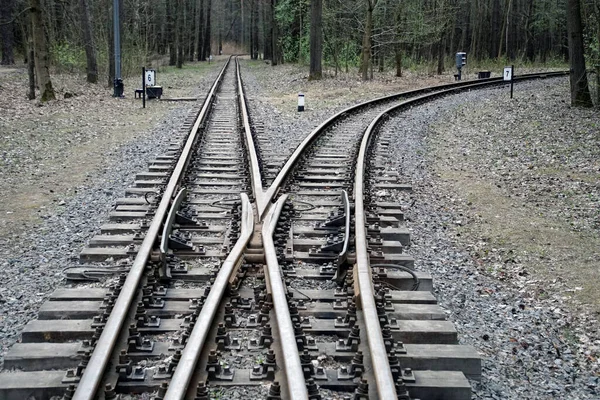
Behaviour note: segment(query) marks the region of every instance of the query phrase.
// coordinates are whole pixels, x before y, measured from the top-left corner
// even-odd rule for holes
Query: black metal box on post
[[[146,94],[148,98],[149,99],[158,98],[160,99],[162,95],[162,86],[146,86]]]

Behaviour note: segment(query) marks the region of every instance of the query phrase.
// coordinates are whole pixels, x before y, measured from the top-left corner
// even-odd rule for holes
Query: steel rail
[[[229,280],[232,273],[242,258],[246,247],[254,231],[254,215],[250,201],[246,193],[241,193],[242,201],[242,222],[241,235],[221,267],[206,299],[185,347],[181,354],[181,358],[177,365],[163,400],[180,400],[184,399],[201,352],[212,326],[213,321],[228,285]]]
[[[367,129],[361,143],[356,168],[354,196],[355,200],[355,247],[356,257],[355,261],[356,275],[367,338],[378,398],[383,399],[398,399],[395,384],[390,367],[380,324],[376,309],[374,288],[373,287],[369,256],[367,249],[367,234],[365,226],[366,220],[363,198],[366,153],[371,129],[378,117]]]
[[[188,137],[179,159],[168,183],[151,224],[140,247],[112,311],[107,321],[86,368],[77,386],[76,391],[73,396],[73,400],[90,400],[94,399],[109,361],[113,353],[114,348],[139,287],[146,266],[152,251],[162,224],[170,208],[170,204],[189,161],[195,143],[199,135],[199,128],[208,114],[211,105],[217,88],[231,59],[231,57],[225,64],[214,83],[206,99],[199,115]]]
[[[273,240],[273,235],[283,206],[288,197],[288,194],[281,196],[265,217],[262,230],[262,236],[266,262],[265,277],[271,288],[272,301],[275,312],[283,362],[283,370],[286,376],[288,391],[288,400],[308,400],[308,392],[302,367],[288,305],[285,290]]]
[[[241,259],[254,230],[254,216],[251,203],[247,195],[242,193],[243,214],[242,219],[242,233],[232,250],[222,265],[191,333],[168,387],[164,400],[179,400],[184,399],[194,372],[203,347],[211,329],[213,321],[227,287],[230,277]],[[252,190],[257,203],[258,204],[263,195],[262,184],[258,159],[251,132],[245,98],[238,61],[235,57],[238,94],[238,99],[242,115],[247,150],[250,156],[250,170],[252,178]]]
[[[161,255],[161,259],[164,260],[168,251],[169,236],[172,232],[174,223],[181,205],[187,195],[187,189],[184,188],[179,191],[174,200],[164,225],[162,233],[161,242],[159,247]]]
[[[250,158],[250,170],[252,181],[252,186],[254,197],[256,201],[256,206],[259,222],[262,218],[262,213],[265,209],[264,202],[264,195],[261,176],[261,172],[255,145],[252,135],[246,103],[246,98],[241,77],[239,64],[236,57],[236,70],[238,89],[239,103],[242,110],[242,118],[245,134],[246,145]]]
[[[385,399],[397,399],[395,384],[390,367],[380,324],[376,309],[371,267],[368,252],[368,247],[366,223],[366,216],[362,194],[366,190],[364,181],[367,151],[375,129],[390,112],[442,96],[466,88],[476,88],[487,87],[497,82],[486,82],[475,82],[423,95],[397,104],[380,113],[369,125],[365,131],[362,139],[356,165],[354,194],[355,206],[355,242],[357,278],[360,298],[366,330],[367,339],[372,362],[378,398]]]
[[[347,113],[376,104],[381,102],[390,101],[397,98],[407,97],[442,90],[457,88],[472,85],[474,81],[462,81],[453,83],[412,90],[385,96],[370,100],[348,107],[327,119],[312,131],[297,147],[281,169],[264,195],[263,203],[258,212],[262,216],[273,200],[283,182],[291,172],[296,163],[309,145],[328,127],[341,118]],[[568,71],[553,72],[526,74],[514,77],[515,81],[547,77],[554,77],[568,74]],[[478,83],[487,83],[488,85],[508,83],[501,77],[496,78],[488,78],[475,81]]]

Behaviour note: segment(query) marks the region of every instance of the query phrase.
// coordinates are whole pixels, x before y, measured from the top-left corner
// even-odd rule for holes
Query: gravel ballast
[[[551,126],[562,126],[559,136],[568,136],[575,125],[569,123],[571,118],[589,118],[591,111],[571,110],[565,102],[568,97],[568,82],[565,78],[517,84],[516,94],[523,103],[510,102],[506,88],[474,91],[440,100],[411,111],[411,118],[397,118],[386,125],[383,133],[389,135],[392,143],[388,165],[389,170],[400,171],[401,179],[413,184],[413,194],[377,192],[379,200],[399,201],[406,210],[407,224],[412,234],[412,247],[407,251],[415,257],[417,268],[433,273],[436,295],[441,305],[449,310],[449,319],[455,323],[461,343],[474,345],[483,356],[483,377],[481,383],[474,383],[474,399],[599,399],[598,378],[599,364],[597,360],[599,345],[596,317],[571,298],[571,282],[548,278],[542,271],[535,273],[535,262],[517,246],[503,248],[490,237],[483,243],[473,234],[479,232],[476,224],[485,224],[473,212],[479,199],[475,196],[468,198],[461,181],[449,179],[444,171],[453,170],[467,174],[470,180],[484,179],[502,157],[505,148],[501,143],[514,147],[522,135],[533,141],[538,134],[548,136],[548,142],[539,141],[538,152],[556,144]],[[527,179],[525,175],[514,172],[510,180],[530,199],[535,198],[535,208],[538,213],[548,212],[556,206],[535,195],[537,188],[519,184]],[[441,160],[439,154],[448,154],[448,147],[465,152],[470,148],[487,148],[486,154],[476,154],[466,163],[454,156]],[[512,170],[519,170],[518,165],[533,162],[526,152],[511,153]],[[554,121],[544,129],[525,131],[524,123],[542,119]],[[506,123],[516,120],[522,123],[506,131]],[[480,249],[491,247],[482,260]],[[514,114],[508,117],[503,116],[507,108]],[[471,229],[464,229],[467,224],[476,225]],[[553,116],[548,117],[548,110],[554,110]],[[519,105],[528,113],[519,112]],[[498,217],[511,218],[512,214]]]
[[[40,214],[43,222],[34,225],[24,233],[18,233],[10,237],[3,237],[0,249],[0,264],[4,277],[0,292],[0,366],[10,346],[16,341],[24,325],[29,321],[36,318],[38,310],[55,288],[64,284],[63,270],[79,265],[79,254],[89,239],[99,232],[100,226],[108,221],[108,215],[118,197],[124,197],[124,191],[133,184],[136,173],[147,170],[147,163],[158,155],[164,154],[171,141],[172,136],[182,124],[192,107],[190,101],[175,104],[148,132],[143,133],[115,148],[109,141],[95,149],[96,153],[101,155],[102,161],[97,168],[87,173],[83,185],[69,188],[69,193],[57,204],[30,212]],[[216,66],[208,72],[186,83],[196,95],[203,96],[207,93],[219,70]],[[42,160],[50,167],[53,160]],[[86,112],[84,108],[75,112]]]

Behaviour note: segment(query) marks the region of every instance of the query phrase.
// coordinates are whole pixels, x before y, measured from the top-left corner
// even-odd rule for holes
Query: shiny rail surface
[[[89,362],[94,368],[86,368],[73,396],[73,400],[90,400],[94,398],[115,345],[133,301],[134,296],[138,289],[142,275],[152,252],[162,224],[168,213],[172,198],[175,194],[191,155],[194,144],[198,138],[199,127],[205,119],[216,91],[226,69],[230,63],[231,58],[225,65],[214,84],[205,102],[201,112],[184,147],[183,151],[164,193],[156,212],[156,216],[152,222],[132,266],[112,312],[100,337]]]
[[[271,289],[272,299],[275,311],[280,340],[281,349],[284,356],[284,372],[286,376],[288,385],[288,400],[301,400],[308,399],[308,395],[293,327],[290,314],[287,303],[286,292],[283,282],[283,279],[277,259],[273,237],[276,224],[284,204],[287,199],[288,195],[283,195],[278,200],[266,216],[263,226],[262,234],[265,252],[267,266],[265,270],[265,277]]]

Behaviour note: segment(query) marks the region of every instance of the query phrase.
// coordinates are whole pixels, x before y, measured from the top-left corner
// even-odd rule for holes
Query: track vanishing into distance
[[[457,83],[403,93],[360,104],[336,114],[309,134],[274,176],[263,172],[271,155],[258,153],[254,142],[266,140],[251,126],[237,58],[229,59],[200,108],[196,108],[174,136],[168,153],[151,162],[147,172],[140,173],[124,199],[119,199],[109,221],[81,254],[81,267],[66,271],[71,287],[56,290],[23,331],[21,343],[15,344],[4,358],[4,370],[0,375],[0,400],[17,399],[118,399],[122,394],[157,399],[225,399],[244,386],[247,399],[471,399],[470,379],[480,379],[482,363],[474,347],[458,345],[457,333],[433,295],[431,275],[413,270],[415,260],[404,251],[410,246],[410,233],[402,225],[403,213],[398,204],[377,201],[376,190],[409,191],[412,185],[382,166],[390,143],[378,134],[378,127],[419,104],[464,90],[502,84],[501,78]],[[519,77],[524,80],[560,74],[547,73]]]

